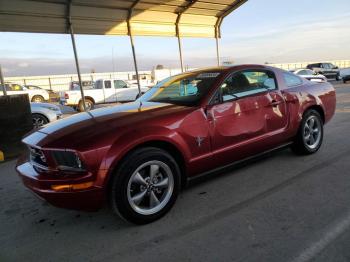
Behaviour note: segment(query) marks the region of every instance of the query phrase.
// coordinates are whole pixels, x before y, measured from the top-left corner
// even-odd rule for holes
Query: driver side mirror
[[[334,66],[333,69],[339,69],[339,67],[338,66]]]

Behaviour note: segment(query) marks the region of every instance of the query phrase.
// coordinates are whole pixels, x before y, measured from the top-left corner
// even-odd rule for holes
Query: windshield
[[[207,93],[216,79],[218,78],[221,73],[219,72],[200,72],[202,73],[194,72],[187,73],[178,75],[167,78],[160,82],[140,98],[140,101],[149,102],[159,102],[176,104],[188,106],[196,106],[199,102]]]

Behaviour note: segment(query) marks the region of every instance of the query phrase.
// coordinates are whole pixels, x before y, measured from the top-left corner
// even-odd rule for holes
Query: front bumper
[[[66,184],[68,180],[60,179],[54,179],[50,178],[46,179],[43,175],[41,175],[35,170],[30,162],[25,162],[18,165],[16,169],[23,182],[23,184],[33,192],[40,198],[45,200],[49,203],[55,206],[63,208],[79,210],[91,211],[95,211],[102,207],[105,200],[105,194],[102,188],[93,186],[87,189],[82,190],[70,191],[55,191],[51,189],[52,185]],[[70,180],[69,183],[73,183]]]

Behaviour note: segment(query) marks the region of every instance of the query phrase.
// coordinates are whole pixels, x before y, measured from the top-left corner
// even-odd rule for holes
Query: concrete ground
[[[15,161],[0,164],[0,261],[182,261],[326,261],[350,261],[350,86],[341,85],[337,87],[338,104],[336,116],[325,128],[324,144],[320,151],[312,156],[298,157],[286,150],[272,154],[272,156],[232,171],[218,175],[214,178],[187,188],[180,196],[176,204],[169,214],[157,222],[144,226],[135,226],[124,222],[105,208],[96,213],[86,213],[55,208],[39,200],[23,187],[14,171]]]

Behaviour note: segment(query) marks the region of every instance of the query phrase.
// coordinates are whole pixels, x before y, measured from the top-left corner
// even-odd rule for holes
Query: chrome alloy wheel
[[[35,129],[37,129],[45,125],[46,123],[47,125],[47,121],[41,116],[33,116],[32,119],[33,125]]]
[[[163,209],[169,201],[172,195],[174,188],[174,179],[173,174],[169,166],[163,162],[154,160],[145,163],[138,167],[129,179],[127,190],[127,195],[128,201],[133,210],[142,215],[151,215],[156,213]]]
[[[320,143],[322,134],[321,133],[322,131],[320,119],[313,115],[310,115],[305,122],[303,136],[305,145],[311,149],[315,149],[319,144]]]

